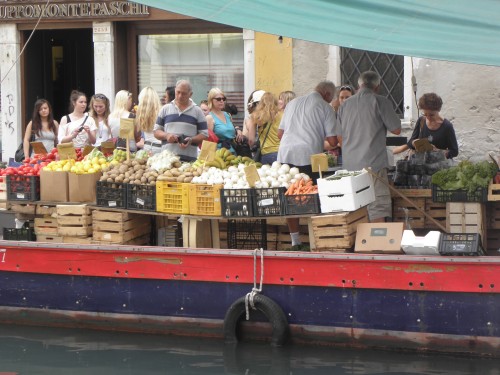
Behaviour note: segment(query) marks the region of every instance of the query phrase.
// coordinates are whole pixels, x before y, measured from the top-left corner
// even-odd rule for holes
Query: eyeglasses
[[[341,91],[346,90],[351,92],[352,94],[353,92],[353,88],[351,86],[347,85],[344,85],[340,87],[339,91]]]
[[[103,94],[96,94],[93,96],[95,99],[102,100],[107,100],[107,97]]]
[[[226,98],[224,97],[216,97],[218,98],[215,98],[213,99],[219,102],[222,101],[226,101]]]

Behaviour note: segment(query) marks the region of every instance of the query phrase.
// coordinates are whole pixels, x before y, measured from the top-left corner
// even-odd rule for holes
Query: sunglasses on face
[[[217,97],[219,98],[214,98],[214,100],[219,101],[217,102],[226,101],[226,98],[224,97]]]

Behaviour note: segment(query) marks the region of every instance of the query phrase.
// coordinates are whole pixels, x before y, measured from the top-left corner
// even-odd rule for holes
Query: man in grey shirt
[[[369,167],[383,180],[387,181],[387,167],[389,166],[386,145],[386,136],[388,131],[396,135],[401,134],[401,122],[394,110],[391,102],[386,98],[377,94],[380,83],[380,76],[374,71],[363,72],[358,81],[360,88],[358,92],[342,104],[338,111],[339,137],[342,141],[342,148],[343,168],[353,171]],[[386,217],[392,216],[392,207],[389,187],[376,177],[374,184],[376,200],[368,206],[369,217],[371,222],[384,222]]]
[[[334,110],[330,105],[335,93],[335,85],[329,81],[323,81],[318,84],[312,93],[293,99],[286,107],[278,131],[278,137],[280,141],[277,160],[282,163],[286,163],[298,167],[299,171],[312,177],[316,184],[317,173],[312,173],[311,162],[311,155],[323,152],[323,148],[325,140],[334,148],[337,144],[336,129],[337,125]],[[292,241],[292,250],[303,250],[300,239],[299,224],[299,219],[289,217],[287,221]]]

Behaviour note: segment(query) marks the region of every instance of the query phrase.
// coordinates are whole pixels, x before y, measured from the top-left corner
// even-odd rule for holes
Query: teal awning
[[[267,33],[327,44],[372,51],[434,59],[500,66],[500,0],[286,0],[145,0],[135,2],[189,16],[214,22]]]

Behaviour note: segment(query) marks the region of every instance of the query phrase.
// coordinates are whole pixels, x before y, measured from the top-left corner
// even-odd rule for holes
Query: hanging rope
[[[264,252],[263,248],[259,249],[255,249],[253,253],[254,267],[253,266],[254,274],[254,285],[251,292],[247,293],[245,297],[245,302],[246,320],[249,320],[250,316],[249,306],[254,310],[256,310],[254,302],[254,297],[262,291],[262,286],[264,274]],[[261,265],[260,266],[261,271],[260,282],[259,288],[257,288],[256,282],[257,276],[256,278],[257,270],[257,253],[260,252]]]

